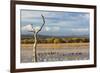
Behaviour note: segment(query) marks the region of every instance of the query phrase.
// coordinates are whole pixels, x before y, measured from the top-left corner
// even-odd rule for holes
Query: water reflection
[[[81,49],[81,51],[78,50],[80,49],[62,49],[64,50],[60,49],[48,49],[50,50],[46,49],[37,49],[37,62],[44,62],[57,61],[66,61],[79,60],[88,60],[89,58],[89,54],[88,49]],[[21,62],[32,62],[32,49],[22,49],[21,52]]]

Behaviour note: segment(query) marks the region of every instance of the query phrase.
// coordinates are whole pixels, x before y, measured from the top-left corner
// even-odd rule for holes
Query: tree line
[[[38,38],[37,41],[39,43],[84,43],[89,42],[89,38],[84,38],[86,37],[82,38],[77,38],[79,37],[71,38],[58,38],[53,37],[49,38],[44,38],[46,39]],[[21,38],[21,43],[25,44],[29,44],[34,43],[34,39],[30,38]]]

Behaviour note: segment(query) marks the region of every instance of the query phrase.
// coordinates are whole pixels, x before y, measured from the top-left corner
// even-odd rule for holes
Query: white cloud
[[[53,31],[59,31],[60,29],[60,27],[53,27]]]
[[[25,26],[22,26],[21,30],[22,28],[22,31],[38,31],[40,28],[40,26],[36,26],[34,27],[30,24],[29,24]]]
[[[78,19],[81,20],[79,19],[85,20],[89,20],[89,14],[86,14],[82,15],[82,14],[78,16],[77,19]]]
[[[40,26],[37,26],[33,28],[36,32],[37,31],[40,29]]]
[[[25,31],[33,31],[32,25],[30,23],[29,25],[23,26],[21,29]]]
[[[50,31],[52,29],[49,27],[45,27],[46,32],[47,31]]]
[[[77,32],[85,32],[89,30],[88,28],[78,28],[74,29],[75,28],[71,29],[72,31]]]
[[[33,24],[34,30],[39,30],[42,22],[42,19],[41,14],[43,14],[46,19],[45,20],[46,23],[42,30],[40,31],[43,31],[39,33],[43,33],[50,34],[51,32],[54,33],[52,32],[56,33],[57,32],[59,34],[64,34],[68,33],[68,34],[72,33],[76,33],[78,34],[82,32],[87,33],[89,30],[88,26],[89,27],[87,19],[89,19],[89,15],[88,13],[80,14],[76,15],[72,13],[72,15],[70,15],[66,13],[66,15],[65,17],[65,13],[60,12],[62,13],[60,14],[56,12],[52,12],[46,11],[48,12],[44,11],[39,11],[25,10],[27,11],[22,11],[22,16],[21,14],[22,18],[22,25],[24,24],[31,23]],[[26,30],[30,31],[33,30],[31,26],[30,28],[30,24],[29,26],[25,27],[27,26],[22,27],[22,30]],[[56,18],[61,18],[57,20]]]
[[[45,27],[44,30],[45,31],[55,32],[60,30],[60,27]]]

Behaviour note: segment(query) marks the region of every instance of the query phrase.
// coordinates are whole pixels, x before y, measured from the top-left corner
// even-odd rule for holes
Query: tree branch
[[[43,15],[41,14],[43,21],[43,23],[41,27],[37,32],[38,34],[39,30],[40,32],[43,27],[45,23],[45,19]]]

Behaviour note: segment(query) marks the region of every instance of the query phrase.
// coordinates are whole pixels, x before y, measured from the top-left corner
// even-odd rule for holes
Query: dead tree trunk
[[[34,38],[33,51],[33,56],[32,60],[33,62],[37,62],[37,35],[40,30],[41,32],[41,30],[43,27],[45,23],[45,19],[43,15],[41,15],[43,20],[43,23],[39,30],[36,30],[32,33],[34,33]]]

